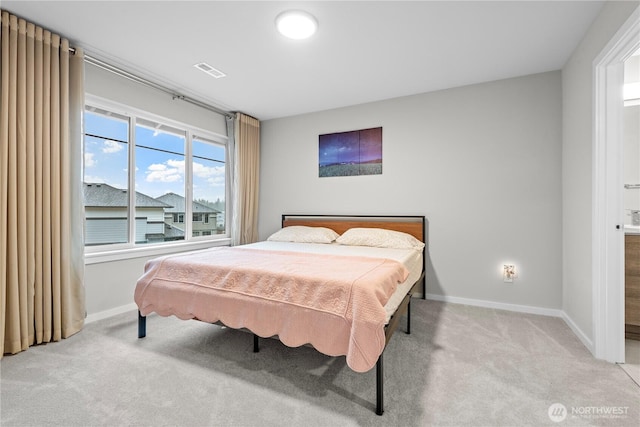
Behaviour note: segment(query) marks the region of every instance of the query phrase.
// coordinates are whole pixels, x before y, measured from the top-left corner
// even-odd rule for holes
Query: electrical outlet
[[[515,265],[509,264],[505,264],[503,267],[503,281],[508,283],[512,283],[515,276]]]

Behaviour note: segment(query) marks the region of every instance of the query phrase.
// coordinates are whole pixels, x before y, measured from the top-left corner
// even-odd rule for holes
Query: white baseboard
[[[591,353],[595,355],[592,341],[563,310],[513,304],[495,302],[491,301],[462,298],[458,297],[445,296],[434,294],[426,294],[427,299],[451,303],[482,307],[496,309],[533,314],[562,318],[572,331]]]
[[[594,347],[593,342],[576,324],[563,310],[562,317],[565,322],[590,352],[595,356],[595,351]]]
[[[562,318],[572,331],[591,353],[594,354],[593,342],[587,336],[564,311],[557,309],[553,309],[531,306],[503,303],[490,301],[447,296],[426,293],[426,298],[432,300],[450,303],[468,305],[509,311],[525,313],[556,317]],[[134,302],[121,306],[88,315],[85,320],[85,324],[91,323],[127,312],[137,310],[137,306]]]
[[[139,309],[135,303],[132,303],[121,306],[115,308],[99,312],[87,315],[85,319],[85,324],[91,323],[100,320],[104,319],[121,314],[126,312],[133,311]]]
[[[553,309],[531,306],[512,304],[489,301],[448,296],[433,294],[426,294],[427,299],[458,304],[482,307],[518,312],[564,318],[563,317],[563,312],[558,309]]]

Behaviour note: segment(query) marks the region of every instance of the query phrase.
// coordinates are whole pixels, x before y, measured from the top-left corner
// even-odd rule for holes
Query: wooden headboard
[[[339,234],[343,234],[348,229],[357,227],[376,228],[380,228],[404,232],[413,236],[421,241],[426,243],[425,226],[425,216],[367,216],[355,215],[351,216],[343,215],[282,215],[282,227],[299,225],[310,226],[324,227],[332,229]]]

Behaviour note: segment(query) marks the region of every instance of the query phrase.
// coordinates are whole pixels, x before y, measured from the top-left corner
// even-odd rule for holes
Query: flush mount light
[[[277,16],[276,21],[276,26],[279,32],[286,37],[297,40],[305,39],[311,37],[316,31],[318,27],[317,20],[309,13],[302,11],[285,11]]]

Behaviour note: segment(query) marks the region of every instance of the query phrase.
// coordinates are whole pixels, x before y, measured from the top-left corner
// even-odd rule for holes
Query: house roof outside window
[[[170,192],[155,199],[157,200],[171,205],[171,208],[164,209],[166,213],[185,213],[185,198],[177,194]],[[204,204],[200,203],[196,201],[193,201],[192,208],[192,213],[219,213],[219,211]]]
[[[126,190],[116,188],[107,184],[101,183],[84,183],[84,207],[124,207],[128,206],[128,195]],[[136,192],[136,208],[160,208],[169,209],[174,206],[153,198],[140,192]]]

